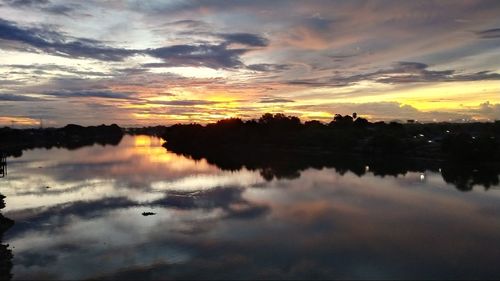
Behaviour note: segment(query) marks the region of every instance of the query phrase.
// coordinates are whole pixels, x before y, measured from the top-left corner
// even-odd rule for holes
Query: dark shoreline
[[[372,123],[362,118],[354,118],[350,116],[336,116],[334,120],[327,125],[318,121],[309,121],[302,123],[298,118],[281,114],[266,114],[257,120],[243,121],[239,119],[227,119],[203,126],[198,124],[180,124],[164,128],[160,133],[170,149],[194,153],[208,153],[213,150],[217,151],[232,150],[252,150],[264,147],[275,149],[280,149],[284,148],[292,150],[325,151],[336,153],[356,153],[371,157],[402,156],[416,158],[423,158],[460,161],[493,162],[500,162],[500,120],[493,123],[429,123],[425,124],[413,123],[409,124],[376,122]]]
[[[226,147],[222,150],[198,151],[182,150],[169,146],[167,141],[164,146],[170,151],[194,160],[200,160],[204,159],[210,164],[215,165],[222,170],[235,171],[244,168],[255,171],[259,171],[263,178],[269,181],[275,179],[294,179],[300,177],[301,172],[311,168],[316,169],[333,168],[340,174],[350,172],[360,177],[370,173],[376,176],[396,176],[404,175],[410,172],[423,173],[428,171],[441,174],[443,180],[461,191],[470,191],[478,184],[486,189],[499,185],[500,162],[454,161],[449,160],[390,155],[383,157],[375,155],[365,155],[358,153],[341,153],[333,151],[322,151],[300,150],[284,148],[275,149],[269,148],[256,148],[252,150],[244,151],[240,149]]]
[[[117,145],[121,140],[124,134],[123,129],[115,124],[85,127],[77,125],[71,124],[61,128],[31,129],[14,129],[6,127],[0,129],[0,152],[5,156],[21,157],[23,150],[39,148],[65,148],[70,150],[95,144],[108,145]]]
[[[259,170],[262,176],[269,181],[275,178],[295,178],[300,176],[300,172],[308,168],[334,168],[341,173],[348,171],[360,176],[369,171],[377,175],[391,175],[395,176],[409,172],[419,172],[432,171],[441,173],[445,181],[464,191],[471,190],[475,184],[488,188],[499,184],[500,164],[500,122],[488,123],[430,123],[426,124],[412,123],[407,124],[378,122],[372,123],[362,118],[337,115],[333,121],[327,124],[316,121],[301,122],[298,118],[281,114],[266,114],[257,120],[227,119],[203,126],[198,124],[175,125],[155,131],[167,142],[163,145],[170,151],[198,160],[202,158],[224,170],[237,170],[245,167],[252,170]]]
[[[432,171],[441,173],[446,182],[451,183],[461,190],[471,190],[475,184],[487,187],[498,185],[500,172],[500,120],[493,123],[451,123],[407,124],[378,122],[371,123],[364,119],[347,116],[338,116],[328,124],[312,121],[302,123],[298,118],[279,114],[266,114],[257,120],[227,119],[203,126],[198,124],[179,124],[167,127],[163,126],[124,129],[114,124],[88,127],[70,125],[57,129],[22,129],[0,128],[0,151],[5,156],[20,157],[24,150],[38,148],[65,148],[70,150],[95,144],[106,145],[118,145],[124,134],[136,135],[141,134],[160,137],[167,141],[162,145],[170,151],[195,160],[204,159],[224,170],[238,170],[244,167],[259,171],[265,179],[270,180],[274,178],[294,178],[300,176],[300,172],[308,168],[334,168],[341,173],[349,171],[359,176],[369,172],[381,176],[390,175],[395,176],[412,172]]]

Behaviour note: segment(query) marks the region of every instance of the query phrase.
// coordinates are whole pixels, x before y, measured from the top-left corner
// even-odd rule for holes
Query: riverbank
[[[227,119],[203,126],[199,124],[176,125],[166,128],[162,137],[166,140],[169,149],[195,154],[199,153],[204,154],[214,151],[222,152],[230,150],[236,151],[241,150],[251,151],[260,148],[315,151],[334,153],[356,153],[373,157],[401,156],[405,157],[465,161],[500,161],[500,151],[499,147],[500,133],[500,122],[488,123],[466,123],[462,124],[452,123],[407,124],[378,122],[374,123],[369,122],[365,119],[346,116],[337,117],[327,125],[318,121],[309,121],[302,123],[298,118],[281,114],[267,114],[256,120],[243,121],[239,119]]]
[[[0,151],[6,156],[12,156],[17,157],[21,156],[23,150],[38,148],[47,148],[57,147],[61,148],[74,149],[96,143],[104,145],[115,145],[119,143],[123,136],[123,129],[115,124],[109,126],[105,125],[84,127],[77,125],[71,124],[61,128],[31,129],[16,129],[5,127],[0,129]]]

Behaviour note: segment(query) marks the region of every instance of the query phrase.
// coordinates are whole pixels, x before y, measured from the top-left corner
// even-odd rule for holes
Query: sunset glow
[[[168,124],[192,122],[208,123],[222,118],[239,117],[244,119],[257,118],[265,112],[281,112],[299,117],[303,120],[316,119],[328,122],[336,113],[347,114],[355,112],[374,121],[417,119],[427,121],[451,121],[470,119],[483,121],[500,119],[500,70],[499,66],[500,40],[500,3],[496,1],[210,1],[33,1],[3,0],[0,4],[0,126],[63,126],[68,123],[88,125],[116,123],[122,126]]]

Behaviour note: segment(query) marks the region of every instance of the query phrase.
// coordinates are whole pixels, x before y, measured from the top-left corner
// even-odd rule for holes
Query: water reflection
[[[283,155],[267,162],[238,162],[241,157],[233,155],[230,165],[216,163],[213,158],[194,160],[164,150],[159,139],[142,136],[125,136],[118,146],[93,146],[71,151],[60,149],[26,151],[21,158],[9,158],[9,175],[2,180],[1,192],[6,195],[5,215],[15,220],[16,224],[5,235],[4,240],[13,247],[13,279],[74,279],[95,278],[128,279],[204,278],[209,279],[262,278],[494,278],[500,276],[497,264],[500,254],[500,192],[494,188],[485,192],[474,187],[469,193],[458,192],[447,183],[437,169],[402,169],[396,164],[382,172],[376,162],[365,162],[319,159],[315,162]],[[465,172],[458,171],[462,178],[449,177],[450,181],[461,182],[473,187],[484,183],[481,176],[471,181]],[[492,177],[490,187],[499,186]],[[150,216],[142,216],[143,212],[156,213]]]
[[[326,168],[334,168],[341,176],[347,172],[351,172],[359,176],[370,174],[378,176],[403,176],[411,172],[423,173],[429,171],[442,174],[443,180],[455,186],[460,191],[470,191],[476,186],[481,186],[487,189],[499,185],[500,166],[496,163],[465,163],[445,161],[437,161],[430,159],[425,159],[386,157],[368,158],[353,154],[341,155],[337,153],[332,154],[319,151],[314,152],[298,150],[261,149],[257,148],[249,150],[225,151],[216,150],[198,151],[188,151],[175,147],[173,152],[195,160],[207,159],[208,163],[213,164],[221,169],[231,171],[237,171],[243,168],[259,171],[262,177],[268,181],[275,179],[293,179],[301,177],[301,171],[311,168],[319,169]]]

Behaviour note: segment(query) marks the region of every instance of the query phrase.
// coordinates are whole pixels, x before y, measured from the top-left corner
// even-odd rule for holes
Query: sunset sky
[[[335,113],[348,114],[355,112],[372,120],[391,120],[454,121],[464,119],[491,120],[500,119],[500,1],[259,1],[150,1],[136,0],[120,1],[0,0],[0,126],[38,126],[41,119],[45,126],[63,126],[68,123],[90,125],[116,123],[123,126],[170,124],[182,122],[208,122],[228,117],[255,118],[266,112],[281,112],[299,117],[303,120],[314,119],[329,121]]]

